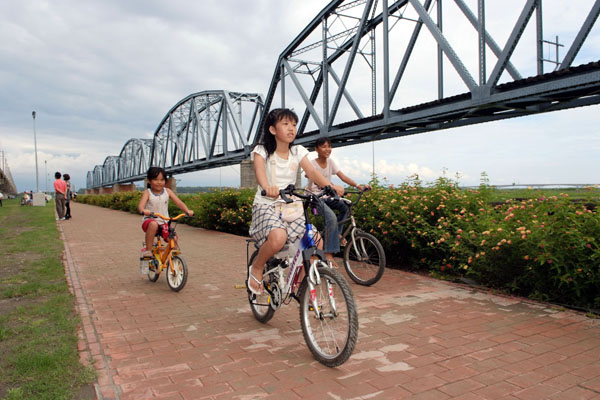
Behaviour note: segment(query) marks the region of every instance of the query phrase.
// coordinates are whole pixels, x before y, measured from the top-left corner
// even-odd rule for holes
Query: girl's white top
[[[328,158],[327,163],[325,168],[321,168],[321,166],[317,163],[316,159],[312,160],[311,161],[317,171],[321,173],[327,180],[331,181],[332,176],[337,174],[340,170],[336,163],[332,159]],[[309,179],[306,189],[312,193],[316,194],[320,194],[323,190],[318,185]]]
[[[290,149],[287,161],[274,153],[267,159],[267,153],[264,146],[259,145],[254,148],[251,158],[254,162],[254,154],[260,154],[266,161],[266,174],[268,181],[271,186],[276,186],[280,189],[283,189],[289,185],[296,183],[296,177],[300,162],[308,154],[308,150],[304,147],[300,145],[293,145]],[[268,197],[260,195],[262,189],[259,184],[254,200],[254,204],[271,204],[276,200]]]
[[[166,217],[169,217],[168,210],[169,195],[166,189],[164,187],[162,192],[158,195],[154,194],[150,188],[147,189],[149,193],[149,197],[147,202],[145,208],[146,209],[155,213],[158,213]],[[156,218],[157,222],[162,223],[167,222],[160,218]],[[152,217],[149,216],[144,216],[143,221]]]

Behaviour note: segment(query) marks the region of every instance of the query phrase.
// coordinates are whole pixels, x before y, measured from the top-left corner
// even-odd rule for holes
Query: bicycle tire
[[[188,273],[188,269],[185,260],[181,256],[177,255],[172,257],[173,271],[168,264],[165,271],[168,285],[172,291],[178,292],[183,289],[187,281]]]
[[[256,295],[251,292],[247,290],[250,307],[255,318],[257,320],[262,323],[267,323],[273,316],[275,312],[269,305],[269,295],[265,290],[262,295]],[[258,253],[257,249],[251,256],[246,267],[246,271],[248,271],[248,267],[253,263]],[[248,276],[246,276],[246,281],[247,283]]]
[[[355,233],[356,248],[353,244],[350,237],[344,249],[343,260],[345,269],[351,279],[356,283],[365,286],[369,286],[379,281],[384,273],[386,262],[385,253],[381,244],[373,235],[357,229]],[[364,252],[360,257],[357,253],[357,247],[360,252]]]
[[[358,318],[353,295],[349,285],[340,273],[322,263],[317,269],[321,279],[320,284],[315,286],[315,293],[320,311],[320,318],[315,317],[307,277],[303,280],[300,290],[300,319],[304,338],[309,349],[316,360],[328,367],[336,367],[344,363],[351,355],[355,347],[358,335]],[[331,311],[332,306],[329,297],[328,282],[330,286],[335,300],[335,313]]]

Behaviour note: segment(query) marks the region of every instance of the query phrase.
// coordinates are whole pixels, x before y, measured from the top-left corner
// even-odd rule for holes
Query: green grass
[[[74,310],[74,299],[68,289],[61,260],[63,248],[55,222],[52,202],[45,207],[21,207],[17,199],[3,201],[4,207],[0,208],[0,234],[3,239],[0,243],[0,369],[0,398],[8,400],[27,399],[76,399],[82,386],[95,380],[94,369],[79,364],[77,328],[80,321]]]

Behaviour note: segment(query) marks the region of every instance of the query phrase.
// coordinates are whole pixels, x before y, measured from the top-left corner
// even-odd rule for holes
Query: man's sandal
[[[264,293],[261,289],[261,285],[263,284],[263,280],[259,280],[251,273],[252,265],[250,265],[248,271],[248,275],[249,275],[247,283],[247,287],[250,292],[256,295],[260,295]],[[254,288],[250,285],[251,279],[255,281],[254,282],[258,284],[258,290],[252,289]]]

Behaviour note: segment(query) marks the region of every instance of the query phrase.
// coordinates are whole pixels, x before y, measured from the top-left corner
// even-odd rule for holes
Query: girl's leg
[[[154,239],[155,236],[158,231],[159,225],[156,221],[151,221],[148,225],[145,234],[146,250],[148,251],[152,251],[152,247]]]
[[[264,270],[264,266],[268,260],[280,250],[285,244],[287,240],[287,232],[281,228],[274,228],[269,234],[266,241],[261,246],[252,266],[250,273],[259,281],[261,282]],[[260,291],[262,287],[251,278],[250,277],[248,284],[256,291]]]

